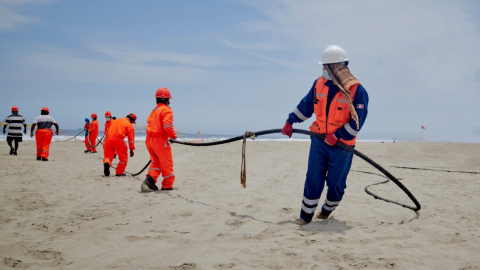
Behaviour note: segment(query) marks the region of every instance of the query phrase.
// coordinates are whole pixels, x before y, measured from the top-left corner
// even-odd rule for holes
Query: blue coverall
[[[352,163],[353,153],[347,151],[335,146],[329,146],[321,140],[315,137],[311,137],[311,145],[309,154],[308,167],[305,184],[300,216],[304,221],[308,223],[312,220],[326,181],[328,189],[325,202],[322,207],[322,212],[328,214],[332,212],[339,204],[343,197],[347,178]],[[361,84],[359,85],[354,97],[353,104],[357,113],[359,122],[359,129],[353,119],[333,133],[339,139],[341,138],[347,141],[354,139],[364,123],[368,112],[368,94]],[[312,87],[309,92],[300,102],[294,112],[290,113],[287,120],[290,124],[303,122],[312,116],[314,112],[314,104],[315,86],[318,80],[315,80]],[[330,104],[334,97],[340,90],[330,79],[324,83],[329,87],[327,101],[327,105],[325,113],[329,111]]]

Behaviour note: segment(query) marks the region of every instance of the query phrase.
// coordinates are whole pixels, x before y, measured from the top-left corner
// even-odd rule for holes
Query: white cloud
[[[56,80],[60,80],[97,83],[119,84],[136,85],[147,85],[171,83],[176,83],[185,85],[197,83],[204,81],[206,77],[211,78],[212,76],[209,72],[193,67],[159,66],[135,63],[110,61],[92,60],[65,55],[53,54],[36,54],[23,57],[19,62],[20,64],[40,68],[44,71],[49,69],[48,76]]]
[[[280,45],[271,43],[263,42],[258,42],[250,44],[239,44],[227,39],[225,39],[221,41],[223,44],[233,48],[243,50],[264,51],[273,51],[284,50],[288,49],[288,46],[284,45]]]
[[[100,52],[112,58],[123,62],[132,63],[175,63],[190,66],[205,67],[224,66],[229,65],[220,58],[207,56],[183,54],[177,53],[165,52],[145,51],[128,49],[121,47],[102,44],[89,44],[88,47],[95,51]]]
[[[28,23],[32,23],[37,21],[35,18],[20,14],[14,10],[16,6],[35,3],[47,3],[54,2],[51,0],[0,0],[0,33],[13,31],[18,29],[19,27]]]

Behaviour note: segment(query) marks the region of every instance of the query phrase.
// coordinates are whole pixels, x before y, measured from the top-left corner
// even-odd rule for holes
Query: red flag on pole
[[[426,129],[422,124],[421,129]]]

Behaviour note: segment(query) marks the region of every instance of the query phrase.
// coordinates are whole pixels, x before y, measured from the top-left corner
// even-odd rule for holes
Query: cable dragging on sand
[[[420,204],[409,190],[395,177],[385,169],[367,156],[355,149],[347,145],[340,142],[337,142],[336,146],[352,153],[369,163],[389,179],[380,183],[372,184],[374,185],[383,184],[389,182],[390,180],[396,184],[401,189],[405,192],[410,199],[415,205],[415,207],[407,205],[387,199],[371,193],[368,189],[370,185],[365,188],[366,193],[377,199],[396,204],[412,210],[416,212],[420,210],[421,208]],[[218,141],[197,143],[187,142],[175,140],[171,140],[171,143],[181,144],[191,146],[210,146],[223,144],[241,140],[243,140],[242,151],[241,180],[242,187],[246,187],[246,164],[245,157],[246,139],[250,138],[254,139],[256,137],[269,134],[281,133],[281,129],[272,129],[256,132],[251,132],[247,131],[244,135],[235,137],[229,139]],[[315,133],[310,131],[298,129],[293,129],[293,133],[304,134],[324,140],[326,135]]]

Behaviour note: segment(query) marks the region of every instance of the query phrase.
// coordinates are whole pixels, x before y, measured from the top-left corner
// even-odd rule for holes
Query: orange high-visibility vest
[[[327,102],[329,87],[324,84],[328,81],[322,76],[317,81],[315,88],[315,95],[314,114],[316,115],[316,119],[310,127],[310,131],[322,134],[333,133],[337,130],[345,125],[351,118],[350,108],[345,96],[340,91],[335,95],[330,104],[328,115],[328,119],[326,112]],[[352,102],[359,84],[356,84],[350,87],[349,92]],[[356,137],[353,140],[346,141],[341,138],[338,140],[343,143],[351,146],[355,145]]]

